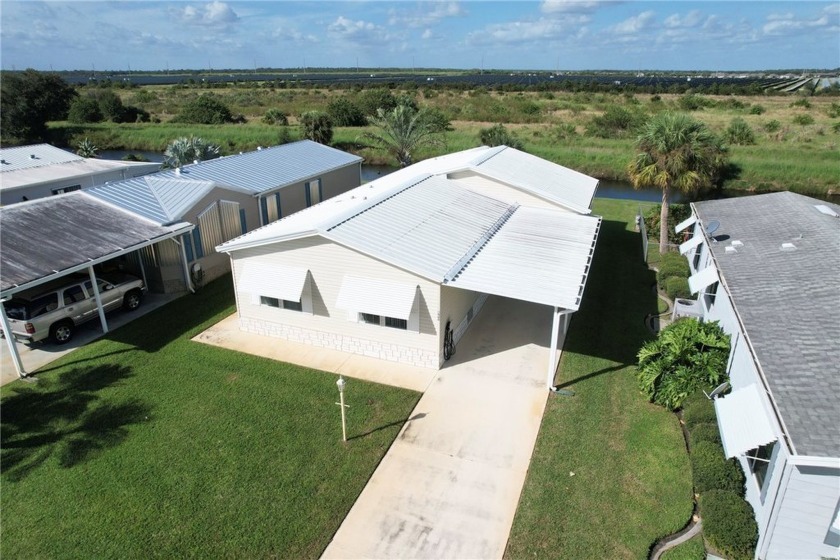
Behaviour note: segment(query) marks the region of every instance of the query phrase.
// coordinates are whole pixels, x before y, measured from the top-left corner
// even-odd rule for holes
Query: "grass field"
[[[5,558],[316,558],[324,549],[419,398],[419,393],[353,380],[348,383],[348,444],[342,444],[335,376],[190,341],[191,337],[233,311],[231,281],[227,276],[205,287],[198,295],[185,296],[72,353],[38,373],[38,384],[15,382],[2,388],[2,495],[1,554]]]
[[[637,205],[623,201],[596,199],[593,211],[605,217],[581,309],[573,317],[560,364],[560,386],[575,391],[574,397],[551,396],[549,400],[506,552],[506,558],[599,559],[645,558],[656,540],[683,527],[692,513],[692,483],[688,457],[676,415],[647,402],[638,389],[634,375],[637,349],[651,336],[642,322],[646,314],[657,310],[653,273],[642,262],[639,235],[632,230]]]

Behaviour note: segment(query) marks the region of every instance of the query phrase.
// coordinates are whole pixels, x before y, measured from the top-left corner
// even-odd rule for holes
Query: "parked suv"
[[[16,339],[35,342],[48,338],[58,344],[67,343],[72,337],[77,326],[98,317],[97,305],[89,276],[81,275],[15,294],[14,298],[4,303],[12,332]],[[139,308],[145,287],[142,280],[127,274],[119,275],[104,275],[97,277],[99,291],[104,310],[108,311],[120,307],[130,311]]]

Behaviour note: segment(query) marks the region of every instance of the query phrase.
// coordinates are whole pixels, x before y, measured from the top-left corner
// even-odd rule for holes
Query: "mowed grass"
[[[321,554],[417,401],[419,393],[353,380],[347,382],[349,444],[342,444],[335,375],[192,342],[190,338],[233,311],[231,281],[229,275],[207,286],[197,295],[187,295],[72,353],[38,373],[39,383],[16,382],[2,388],[2,495],[2,558],[314,558]]]
[[[646,401],[637,388],[634,372],[635,354],[644,341],[652,336],[644,326],[644,315],[657,311],[657,299],[651,287],[656,279],[642,261],[639,234],[631,230],[638,203],[596,198],[593,211],[605,217],[581,308],[573,317],[560,364],[558,384],[575,392],[574,397],[550,396],[507,547],[505,558],[601,559],[646,558],[654,541],[683,527],[692,513],[692,486],[690,466],[677,416]]]

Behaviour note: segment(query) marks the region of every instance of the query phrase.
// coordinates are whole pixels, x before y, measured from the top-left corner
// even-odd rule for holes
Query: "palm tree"
[[[413,152],[421,147],[443,145],[440,125],[423,110],[418,111],[409,105],[402,104],[389,111],[379,108],[376,116],[371,119],[372,124],[378,128],[379,132],[366,132],[360,137],[371,142],[377,147],[384,149],[396,158],[402,168],[409,166],[413,160]]]
[[[220,157],[220,147],[214,144],[209,143],[199,137],[191,136],[178,138],[172,141],[167,147],[164,153],[164,160],[163,167],[168,168],[175,168],[198,161],[203,161]]]
[[[653,186],[663,189],[660,222],[660,253],[667,253],[668,235],[668,218],[671,190],[676,189],[687,194],[694,194],[713,185],[719,179],[721,171],[726,164],[726,147],[704,124],[684,114],[666,112],[656,115],[645,124],[637,141],[637,155],[627,168],[631,182],[635,188]]]

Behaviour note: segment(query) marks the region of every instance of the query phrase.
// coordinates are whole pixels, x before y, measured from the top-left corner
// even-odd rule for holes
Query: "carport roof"
[[[81,191],[44,198],[0,208],[0,228],[2,232],[0,291],[5,296],[104,261],[178,235],[192,228],[191,224],[181,223],[170,226],[159,226],[94,198]]]

